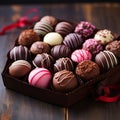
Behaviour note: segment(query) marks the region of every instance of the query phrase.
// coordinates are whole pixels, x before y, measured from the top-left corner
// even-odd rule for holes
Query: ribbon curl
[[[34,8],[29,10],[25,13],[27,14],[21,18],[19,19],[21,20],[19,20],[15,23],[8,25],[2,28],[1,32],[0,30],[0,35],[6,34],[5,33],[6,31],[11,30],[15,28],[22,28],[28,25],[32,25],[34,22],[38,21],[39,17],[38,12],[38,10]],[[35,15],[30,19],[29,20],[29,16],[31,13],[35,13]]]

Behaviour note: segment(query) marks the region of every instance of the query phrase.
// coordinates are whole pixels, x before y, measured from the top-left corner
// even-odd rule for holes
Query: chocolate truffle
[[[44,36],[48,33],[53,31],[53,28],[50,24],[43,22],[40,21],[35,24],[33,29],[34,31],[35,32],[39,35],[43,37]]]
[[[87,50],[93,54],[91,55],[95,55],[94,56],[98,53],[103,50],[103,48],[99,41],[94,40],[96,39],[89,38],[91,39],[87,39],[83,44],[83,49]]]
[[[77,75],[81,76],[84,80],[89,80],[99,75],[100,74],[100,70],[98,65],[94,62],[90,60],[85,60],[83,61],[77,65],[76,70],[77,71],[75,71]]]
[[[31,69],[31,67],[30,63],[24,60],[18,60],[14,62],[10,65],[9,69],[9,73],[11,76],[18,77],[22,77],[29,73]]]
[[[54,74],[53,81],[53,87],[56,91],[63,92],[67,92],[71,91],[77,87],[78,83],[78,82],[74,74],[70,71],[66,70],[61,70],[63,71],[60,71]]]
[[[68,34],[65,38],[64,37],[63,44],[67,46],[71,49],[74,50],[80,48],[81,48],[83,41],[82,36],[76,33],[72,33]]]
[[[51,69],[54,63],[54,60],[52,56],[46,53],[41,53],[43,54],[37,54],[33,61],[33,65],[36,67],[40,67],[44,68]]]
[[[116,41],[110,42],[112,43],[107,44],[105,48],[107,48],[105,49],[112,52],[118,57],[120,57],[120,41],[114,40]]]
[[[74,32],[79,34],[83,36],[85,38],[89,37],[90,36],[94,33],[95,28],[96,27],[89,22],[83,21],[80,22],[80,24],[79,22],[75,28],[75,31]]]
[[[31,55],[27,47],[25,46],[19,45],[21,46],[16,46],[10,50],[9,56],[11,60],[15,60],[13,61],[20,60],[29,60],[31,57]]]
[[[23,30],[19,36],[18,40],[18,44],[21,45],[29,47],[33,44],[31,43],[33,43],[37,41],[40,41],[40,37],[31,29],[25,29],[27,30]]]
[[[51,33],[46,34],[43,41],[46,43],[47,43],[51,46],[53,46],[61,44],[63,40],[62,36],[58,33],[54,32],[49,32]]]
[[[56,32],[60,34],[64,37],[68,34],[73,32],[74,30],[74,28],[72,24],[68,22],[60,22],[56,25],[55,29],[55,33]]]
[[[57,23],[57,19],[55,17],[51,16],[45,16],[43,17],[42,17],[40,21],[43,22],[44,22],[52,26],[55,26]]]
[[[72,60],[71,59],[66,57],[67,58],[58,58],[60,59],[56,60],[56,63],[54,65],[54,72],[57,72],[65,69],[71,71],[75,70],[74,69],[74,66]]]
[[[92,58],[92,56],[90,52],[86,50],[82,49],[78,49],[74,51],[71,55],[72,62],[73,61],[77,63],[79,63],[85,60],[91,60]]]
[[[56,59],[63,57],[70,57],[71,52],[70,48],[64,45],[58,45],[54,46],[51,50],[51,55]]]
[[[100,30],[95,34],[94,39],[98,41],[101,41],[99,42],[103,45],[105,45],[110,42],[114,40],[115,37],[114,36],[110,30],[104,29],[105,30]]]
[[[101,70],[102,71],[106,71],[110,69],[111,68],[115,67],[118,63],[118,61],[116,57],[112,52],[104,50],[102,53],[102,51],[96,55],[95,60],[95,61],[99,66]]]
[[[30,49],[31,53],[36,54],[34,55],[44,53],[49,53],[50,51],[50,47],[47,43],[39,41],[35,42],[32,44]]]

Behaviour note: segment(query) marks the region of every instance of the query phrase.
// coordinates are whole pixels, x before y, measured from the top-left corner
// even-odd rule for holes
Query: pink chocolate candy
[[[52,76],[49,70],[48,70],[44,68],[36,68],[30,72],[28,79],[30,85],[41,88],[47,88],[49,86]]]
[[[85,60],[90,60],[92,57],[91,53],[89,51],[82,49],[77,49],[79,50],[75,50],[71,55],[71,59],[75,62],[79,63]]]

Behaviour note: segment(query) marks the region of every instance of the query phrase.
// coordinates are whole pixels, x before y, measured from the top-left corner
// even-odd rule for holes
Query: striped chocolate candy
[[[21,46],[16,46],[12,49],[10,50],[10,54],[9,55],[10,59],[15,60],[13,61],[20,60],[28,60],[29,59],[31,55],[27,47],[25,46],[19,45]]]
[[[61,22],[57,24],[55,28],[55,32],[59,33],[60,34],[64,37],[68,34],[72,32],[73,32],[74,28],[73,25],[68,22]]]
[[[83,42],[82,36],[76,33],[72,33],[68,34],[65,38],[64,37],[63,44],[67,46],[73,50],[77,49],[81,47]]]
[[[43,22],[40,22],[40,21],[36,23],[33,29],[34,29],[34,33],[35,31],[38,35],[43,36],[47,34],[48,33],[53,31],[53,27],[47,23]]]
[[[102,53],[102,51],[98,54],[97,54],[95,58],[95,62],[99,65],[102,71],[104,70],[105,71],[116,66],[118,63],[118,61],[116,57],[112,52],[104,50]]]

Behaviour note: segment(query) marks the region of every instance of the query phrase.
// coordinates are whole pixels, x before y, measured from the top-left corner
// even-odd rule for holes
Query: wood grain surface
[[[104,103],[95,101],[90,98],[86,98],[78,103],[68,108],[65,108],[49,104],[32,98],[27,96],[23,96],[23,95],[7,89],[4,86],[2,81],[2,77],[0,75],[0,120],[119,120],[120,118],[120,101],[119,101],[115,103]],[[53,4],[21,5],[8,5],[0,6],[0,30],[1,30],[3,26],[13,23],[23,16],[24,16],[26,10],[33,8],[37,8],[39,11],[40,18],[41,17],[45,15],[52,15],[58,18],[72,21],[77,22],[81,21],[82,20],[88,21],[92,23],[99,28],[106,28],[111,30],[116,33],[120,33],[120,3],[93,3],[95,4],[89,3],[76,3],[74,4]],[[15,40],[17,36],[18,36],[22,29],[15,29],[10,31],[9,31],[4,35],[0,36],[0,71],[1,73],[3,69],[7,58],[6,57],[8,50],[12,48]]]

